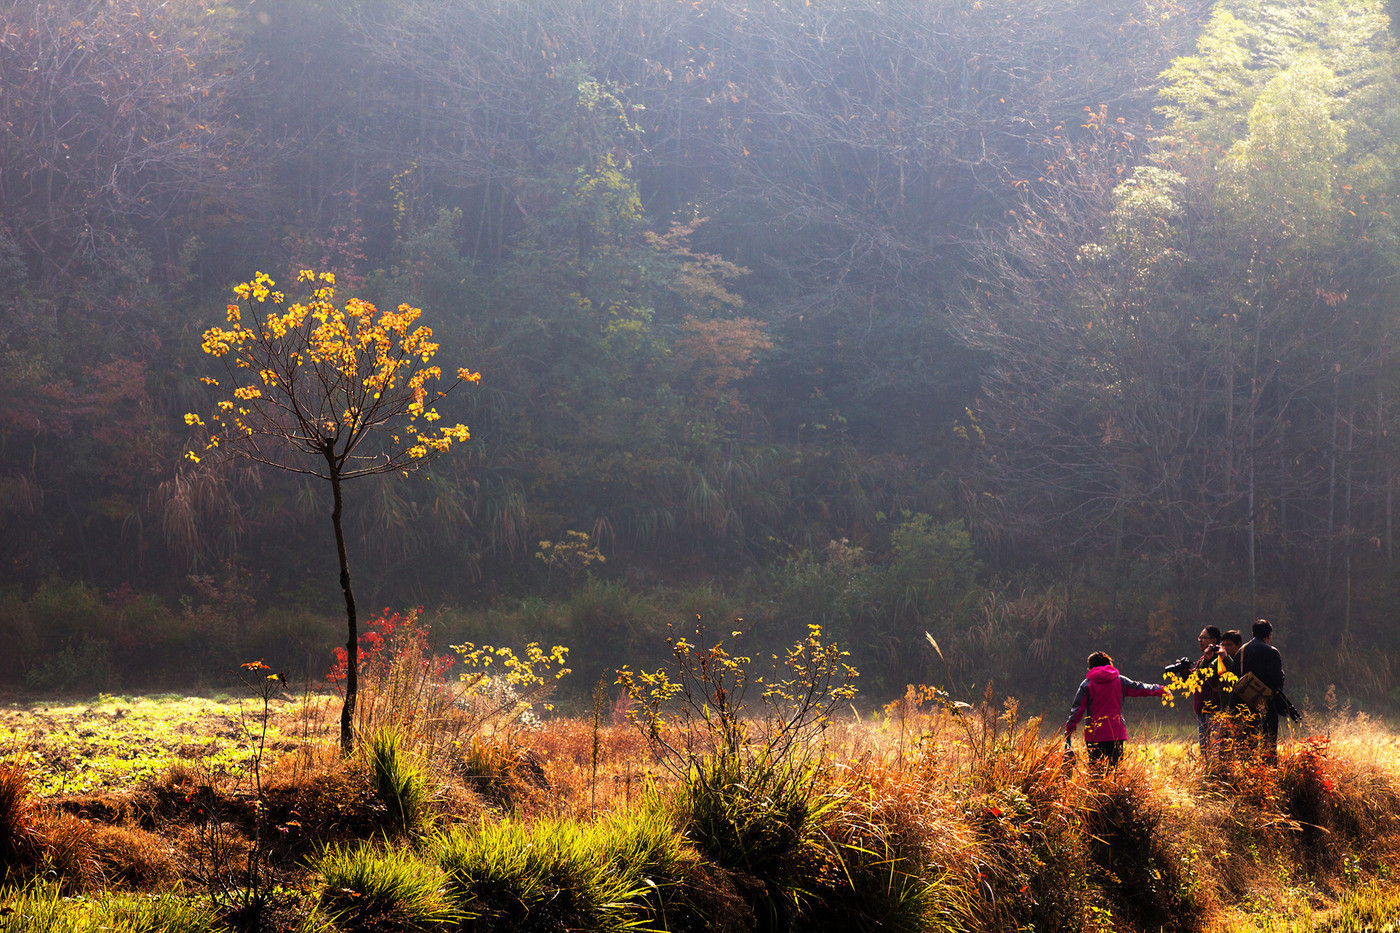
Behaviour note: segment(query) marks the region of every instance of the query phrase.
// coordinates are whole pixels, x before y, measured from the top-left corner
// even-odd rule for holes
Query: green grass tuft
[[[361,843],[346,848],[331,850],[322,856],[317,866],[322,879],[319,901],[320,907],[343,933],[385,933],[427,933],[450,928],[460,917],[445,892],[443,874],[436,865],[401,847]]]
[[[809,903],[821,896],[822,880],[833,858],[824,834],[824,819],[833,814],[838,799],[824,792],[820,762],[799,756],[779,757],[759,752],[751,756],[743,753],[719,753],[694,765],[678,797],[685,836],[694,843],[702,856],[737,877],[747,879],[748,900],[761,925],[774,929],[785,928]]]
[[[216,914],[205,900],[192,899],[177,891],[153,895],[111,894],[98,901],[65,897],[57,884],[41,881],[0,897],[0,933],[176,933],[213,933],[218,927]]]
[[[395,832],[404,836],[416,835],[430,819],[432,798],[430,787],[421,767],[403,748],[400,736],[392,729],[380,729],[372,735],[368,749],[369,760],[378,796],[386,808],[389,827]]]
[[[569,929],[614,933],[641,928],[662,929],[669,895],[676,890],[685,859],[679,839],[659,808],[643,808],[635,814],[615,816],[595,824],[544,820],[526,824],[513,820],[472,828],[460,827],[435,839],[433,847],[453,895],[464,912],[473,918],[473,929],[485,931]]]

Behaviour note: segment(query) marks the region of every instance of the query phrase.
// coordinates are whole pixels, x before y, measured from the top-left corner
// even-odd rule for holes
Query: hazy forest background
[[[200,333],[220,319],[232,285],[262,270],[289,287],[302,267],[335,272],[341,296],[420,306],[442,345],[439,361],[483,373],[447,401],[443,417],[469,424],[473,439],[416,476],[367,479],[346,490],[350,559],[361,607],[424,608],[443,641],[568,644],[577,688],[658,651],[667,624],[705,620],[759,654],[818,623],[852,652],[864,695],[885,696],[914,681],[980,697],[982,686],[1066,703],[1091,648],[1107,648],[1131,675],[1155,679],[1207,623],[1242,629],[1258,614],[1273,619],[1297,693],[1337,692],[1372,708],[1394,701],[1400,589],[1393,544],[1400,408],[1399,94],[1393,5],[1365,0],[758,0],[205,0],[0,0],[0,642],[0,680],[37,690],[93,690],[217,681],[251,658],[321,679],[344,629],[326,489],[286,473],[181,460],[195,441],[181,416],[209,407]]]

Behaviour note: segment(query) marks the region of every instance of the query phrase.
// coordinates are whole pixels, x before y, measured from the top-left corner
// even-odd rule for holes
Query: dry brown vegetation
[[[243,765],[215,768],[196,758],[168,766],[156,779],[94,794],[37,796],[27,766],[17,757],[0,768],[0,901],[18,904],[46,878],[73,894],[181,890],[188,899],[216,906],[212,929],[325,931],[682,929],[769,930],[1171,931],[1185,933],[1231,928],[1322,930],[1348,892],[1391,883],[1400,853],[1400,786],[1393,735],[1383,724],[1341,708],[1318,713],[1315,737],[1284,743],[1276,767],[1244,753],[1202,761],[1192,744],[1156,738],[1135,746],[1116,770],[1073,761],[1010,701],[987,696],[976,706],[949,703],[935,690],[914,690],[873,717],[815,722],[777,758],[763,757],[763,718],[749,720],[741,754],[672,732],[672,747],[696,749],[678,768],[617,708],[600,701],[592,717],[534,719],[519,702],[484,709],[437,683],[417,691],[368,697],[356,755],[339,754],[334,697],[280,695],[268,705],[268,718],[242,715]],[[624,865],[640,879],[632,888],[606,888]],[[279,740],[259,742],[264,725]]]

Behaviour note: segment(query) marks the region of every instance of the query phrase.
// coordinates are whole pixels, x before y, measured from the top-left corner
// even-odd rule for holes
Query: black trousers
[[[1120,762],[1124,747],[1124,740],[1112,740],[1097,742],[1086,742],[1087,757],[1090,762],[1105,760],[1110,765],[1115,766]]]

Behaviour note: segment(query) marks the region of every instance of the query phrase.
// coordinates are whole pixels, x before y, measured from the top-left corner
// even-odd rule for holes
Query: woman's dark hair
[[[1113,659],[1106,653],[1101,651],[1097,651],[1088,656],[1088,665],[1090,668],[1113,665]]]

